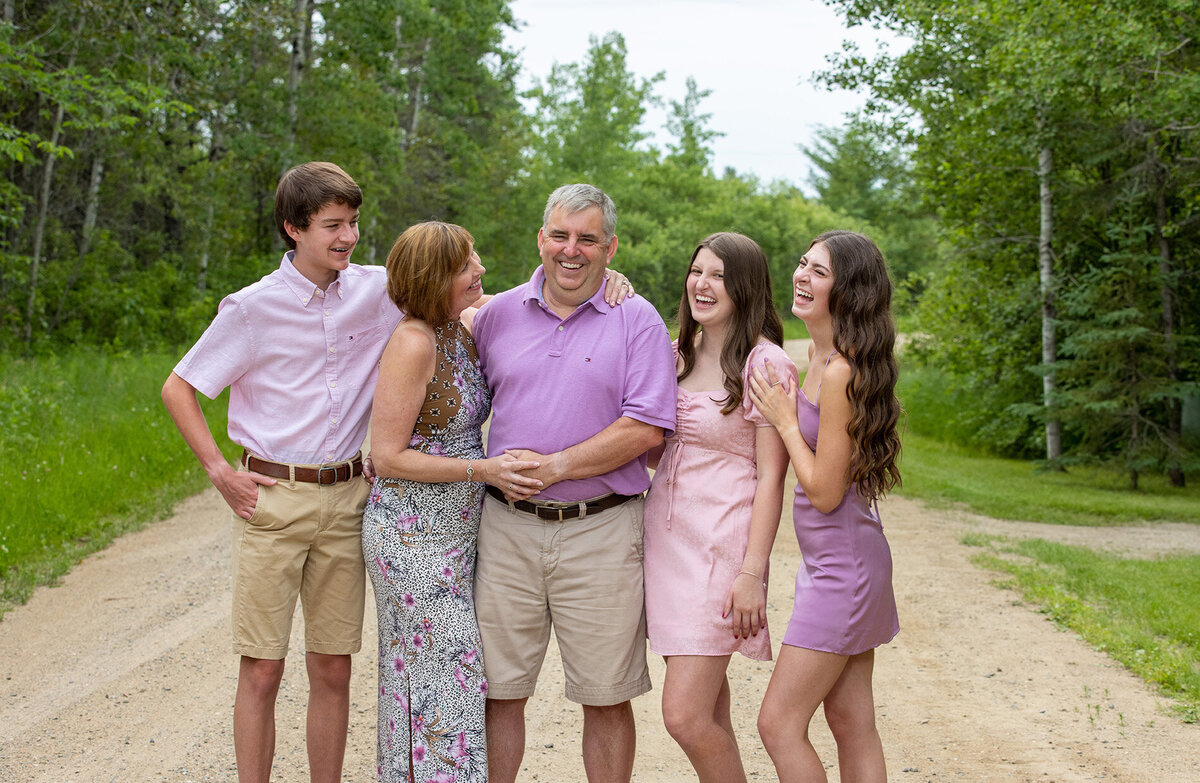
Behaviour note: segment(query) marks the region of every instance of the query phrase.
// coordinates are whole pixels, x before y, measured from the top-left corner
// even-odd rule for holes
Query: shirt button
[[[329,352],[331,353],[335,353],[336,349],[336,348],[332,346],[329,348]]]
[[[560,325],[558,328],[558,331],[563,331],[564,327]]]
[[[328,309],[327,308],[324,312],[325,315],[327,316],[331,314],[331,311]]]
[[[336,382],[332,382],[331,384],[330,382],[330,388],[336,388]]]

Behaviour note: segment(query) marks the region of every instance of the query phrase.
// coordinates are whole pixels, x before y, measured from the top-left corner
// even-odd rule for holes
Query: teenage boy
[[[282,676],[297,596],[304,609],[307,670],[310,686],[307,720],[307,746],[312,783],[340,782],[347,734],[351,654],[360,650],[364,597],[364,573],[360,540],[361,520],[369,486],[363,478],[360,448],[365,437],[380,355],[401,314],[387,295],[385,268],[349,264],[359,236],[358,221],[362,195],[356,183],[335,164],[314,162],[288,170],[276,188],[276,225],[289,248],[276,271],[221,301],[216,318],[163,385],[162,399],[184,438],[233,512],[233,649],[241,657],[234,711],[235,756],[240,783],[268,783],[273,759],[275,734],[274,706]],[[244,449],[235,470],[220,453],[199,406],[197,391],[213,398],[230,386],[228,435]]]

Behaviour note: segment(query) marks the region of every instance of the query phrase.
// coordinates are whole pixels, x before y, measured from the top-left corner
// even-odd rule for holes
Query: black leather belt
[[[561,521],[573,519],[613,508],[641,495],[622,495],[613,493],[585,503],[575,503],[556,501],[545,502],[513,501],[511,506],[520,511],[537,516],[540,519],[551,521]],[[503,503],[510,503],[501,490],[489,484],[487,493]]]

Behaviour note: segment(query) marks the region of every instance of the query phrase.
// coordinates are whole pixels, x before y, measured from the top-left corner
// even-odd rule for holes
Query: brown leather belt
[[[585,503],[576,503],[557,501],[544,502],[514,501],[510,504],[517,510],[534,515],[541,519],[551,521],[562,521],[578,518],[616,507],[641,495],[621,495],[613,493]],[[509,503],[501,490],[488,484],[487,493],[503,503]]]
[[[360,454],[347,461],[315,468],[311,467],[293,467],[286,464],[263,460],[243,451],[241,461],[249,470],[277,479],[291,480],[293,473],[296,481],[324,485],[330,485],[362,475],[362,458]]]

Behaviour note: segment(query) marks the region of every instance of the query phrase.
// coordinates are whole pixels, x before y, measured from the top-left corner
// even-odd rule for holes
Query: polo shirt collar
[[[280,270],[283,279],[288,288],[299,300],[303,305],[307,306],[313,298],[320,299],[316,292],[318,287],[295,268],[293,261],[295,250],[288,250],[281,259]],[[335,289],[339,298],[343,298],[347,276],[340,271],[334,281],[325,289],[325,296],[329,296]]]
[[[538,303],[547,310],[553,312],[545,302],[542,292],[546,277],[543,267],[539,264],[527,286],[523,300],[526,305],[532,301]],[[593,309],[602,314],[606,314],[613,309],[604,299],[605,286],[603,282],[599,289],[584,304],[591,305]]]

